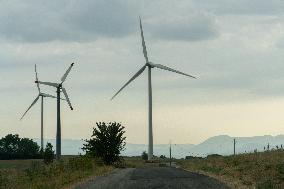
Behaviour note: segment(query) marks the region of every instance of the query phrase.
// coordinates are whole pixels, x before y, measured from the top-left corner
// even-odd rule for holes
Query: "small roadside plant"
[[[126,137],[124,137],[124,132],[125,134],[124,128],[126,128],[120,124],[122,123],[112,122],[107,123],[103,122],[98,122],[100,123],[96,123],[96,127],[93,128],[93,133],[90,140],[85,140],[86,144],[84,144],[83,150],[87,152],[85,153],[93,157],[101,158],[104,162],[104,163],[108,165],[113,164],[116,162],[120,161],[120,152],[125,149],[124,148],[126,143],[125,142]]]
[[[47,143],[46,147],[43,154],[44,162],[45,164],[49,164],[53,162],[54,158],[54,154],[53,147],[51,143]]]
[[[143,160],[147,161],[148,159],[148,155],[145,150],[144,152],[143,150],[141,157]]]

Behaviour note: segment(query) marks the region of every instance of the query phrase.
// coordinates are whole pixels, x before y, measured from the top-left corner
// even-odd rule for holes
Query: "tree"
[[[167,157],[164,155],[160,155],[161,160],[162,159],[165,159]]]
[[[9,134],[4,137],[0,139],[0,159],[27,159],[40,158],[39,148],[38,144],[31,139],[25,138],[20,138],[19,135],[18,135]]]
[[[47,143],[46,147],[43,154],[44,162],[45,164],[49,164],[53,162],[54,157],[54,153],[52,144],[51,143]]]
[[[23,158],[28,157],[35,157],[35,156],[39,157],[40,153],[39,148],[40,150],[40,148],[37,143],[30,139],[26,138],[22,138],[21,140],[20,138],[19,147],[19,152]]]
[[[141,156],[143,160],[147,161],[148,159],[148,153],[147,155],[146,151],[143,151]]]
[[[120,124],[121,123],[111,122],[107,124],[104,122],[100,122],[95,124],[98,126],[93,128],[93,133],[90,140],[86,140],[85,139],[86,143],[82,149],[85,151],[87,155],[92,155],[90,156],[102,158],[103,161],[107,164],[112,164],[115,162],[120,160],[119,156],[121,151],[124,150],[126,137],[123,136],[125,132],[124,129],[125,127]]]

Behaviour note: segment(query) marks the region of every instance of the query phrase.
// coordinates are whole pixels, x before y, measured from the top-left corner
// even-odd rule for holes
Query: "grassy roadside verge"
[[[265,189],[284,188],[284,150],[274,150],[276,151],[260,152],[258,153],[242,154],[234,156],[213,156],[202,159],[195,158],[187,160],[179,160],[178,162],[184,169],[195,172],[199,172],[217,178],[226,183],[233,188],[250,188]]]
[[[70,158],[66,158],[60,161],[47,165],[38,160],[20,160],[12,161],[0,162],[0,180],[0,188],[26,189],[24,188],[35,189],[40,188],[51,189],[62,188],[70,186],[86,178],[104,174],[109,172],[114,168],[111,166],[105,166],[102,162],[95,160],[91,158],[83,157],[72,157]]]
[[[145,161],[143,160],[139,157],[125,157],[123,158],[124,162],[125,163],[123,163],[126,168],[140,168],[145,166]]]

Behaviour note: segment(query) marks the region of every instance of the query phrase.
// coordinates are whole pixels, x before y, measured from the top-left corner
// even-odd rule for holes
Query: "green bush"
[[[71,158],[68,160],[67,167],[71,170],[85,170],[92,169],[93,167],[93,159],[86,157],[81,157],[77,158]]]
[[[205,166],[202,166],[201,170],[208,172],[214,173],[218,173],[217,174],[221,172],[222,170],[222,168],[220,167],[213,166],[209,166],[203,165]]]
[[[31,166],[27,169],[25,171],[27,176],[30,181],[35,180],[33,179],[37,178],[38,175],[41,175],[45,168],[44,167],[41,163],[37,161],[33,161],[31,164]]]
[[[1,171],[0,169],[0,188],[7,188],[8,183],[9,181],[7,175],[8,174],[4,171]]]
[[[120,160],[120,156],[119,156],[121,151],[124,150],[126,137],[123,136],[125,132],[123,128],[126,128],[119,123],[113,122],[108,123],[102,122],[98,122],[100,123],[96,123],[97,127],[98,128],[93,128],[93,133],[90,140],[86,140],[85,139],[86,143],[82,149],[87,152],[86,153],[86,154],[93,157],[100,158],[107,164],[110,165],[110,164],[114,164],[115,162]]]
[[[44,162],[45,164],[49,164],[53,162],[54,156],[54,152],[52,148],[54,147],[50,144],[52,143],[47,143],[46,147],[43,154]]]
[[[148,155],[145,150],[144,152],[143,150],[141,157],[143,160],[147,161],[148,159]]]
[[[276,170],[279,172],[277,173],[284,174],[284,163],[279,163],[281,164],[276,165]]]
[[[280,188],[274,185],[272,181],[273,180],[268,179],[270,180],[267,180],[263,182],[257,184],[256,188],[259,189],[280,189]]]

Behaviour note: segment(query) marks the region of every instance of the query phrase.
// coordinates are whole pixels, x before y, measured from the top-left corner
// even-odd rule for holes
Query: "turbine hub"
[[[152,66],[150,62],[147,62],[146,65],[147,66],[151,68],[154,68],[153,64]]]

